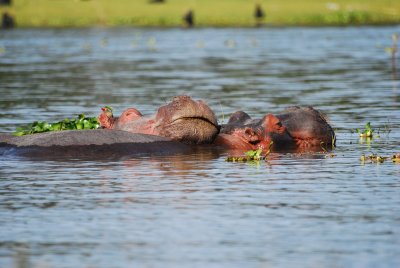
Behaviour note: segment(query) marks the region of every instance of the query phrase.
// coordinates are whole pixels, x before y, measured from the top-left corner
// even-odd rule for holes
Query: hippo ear
[[[281,121],[275,116],[271,114],[267,114],[267,115],[263,117],[261,124],[264,129],[264,130],[267,134],[269,132],[282,133],[286,131],[286,128],[283,126],[282,125]]]
[[[245,121],[250,120],[251,118],[248,114],[242,111],[237,111],[231,115],[229,119],[228,124],[245,123]]]

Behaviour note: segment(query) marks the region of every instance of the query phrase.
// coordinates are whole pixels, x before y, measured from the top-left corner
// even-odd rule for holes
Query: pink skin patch
[[[129,108],[125,110],[124,110],[121,115],[118,119],[118,122],[121,124],[125,124],[138,119],[142,117],[143,116],[137,109],[133,108]]]

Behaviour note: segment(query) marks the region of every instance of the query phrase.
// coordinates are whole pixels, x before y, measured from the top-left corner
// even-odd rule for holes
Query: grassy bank
[[[255,20],[253,16],[255,4],[260,3],[266,14],[263,24],[274,26],[308,25],[312,26],[333,25],[396,24],[400,23],[400,0],[394,0],[263,0],[168,0],[163,4],[150,4],[148,0],[13,0],[13,5],[9,7],[0,7],[1,12],[7,11],[15,17],[17,25],[21,27],[75,27],[100,25],[105,26],[121,26],[125,25],[134,26],[183,26],[182,17],[185,12],[190,9],[194,10],[196,26],[240,26],[249,27],[255,25]]]

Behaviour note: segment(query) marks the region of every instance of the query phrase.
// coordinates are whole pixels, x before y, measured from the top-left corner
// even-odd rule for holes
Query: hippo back
[[[68,157],[93,156],[124,155],[157,154],[173,154],[189,151],[190,147],[178,142],[163,137],[143,134],[135,134],[128,132],[116,130],[102,129],[96,130],[78,130],[49,132],[27,135],[18,137],[7,134],[0,134],[0,154],[6,155],[11,154],[26,156],[39,157],[65,156]]]

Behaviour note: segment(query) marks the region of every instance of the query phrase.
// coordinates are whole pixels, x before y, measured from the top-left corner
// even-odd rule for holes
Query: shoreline
[[[193,1],[189,3],[185,0],[166,0],[161,4],[151,4],[147,1],[115,0],[116,1],[102,0],[68,1],[34,0],[25,1],[19,0],[14,0],[11,6],[0,6],[0,14],[8,13],[14,18],[16,27],[21,28],[38,28],[42,27],[61,28],[103,27],[107,28],[118,27],[171,28],[185,28],[184,18],[189,12],[193,13],[193,28],[257,28],[257,25],[263,25],[259,28],[298,27],[336,27],[359,26],[391,26],[400,24],[400,1],[384,0],[330,0],[324,2],[305,0],[300,2],[296,0],[260,0],[256,1],[230,0],[209,0]],[[257,2],[262,10],[262,17],[256,17],[255,10]]]
[[[267,25],[259,27],[253,26],[234,26],[236,25],[228,26],[198,26],[189,28],[184,26],[154,26],[132,25],[115,25],[111,26],[107,25],[100,25],[92,24],[94,25],[71,26],[48,26],[50,25],[42,26],[17,26],[13,29],[29,30],[52,29],[56,30],[59,29],[125,29],[129,28],[134,29],[145,29],[170,30],[174,29],[179,30],[185,30],[190,31],[210,29],[245,29],[258,30],[273,29],[296,28],[363,28],[374,27],[379,28],[400,26],[400,22],[398,23],[393,23],[371,24],[357,24],[335,25]]]

